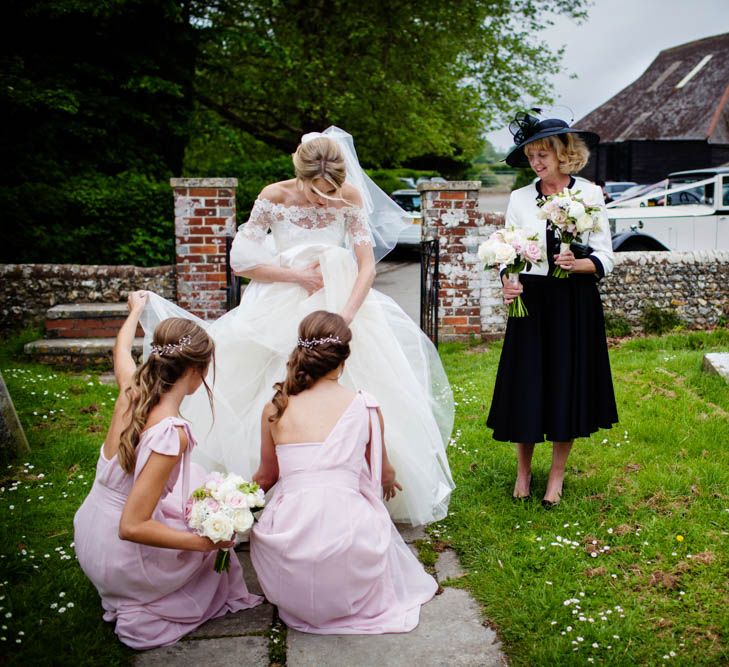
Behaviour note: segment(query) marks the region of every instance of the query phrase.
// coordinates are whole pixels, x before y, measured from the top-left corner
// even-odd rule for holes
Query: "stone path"
[[[267,603],[255,608],[210,621],[175,645],[140,653],[135,658],[135,666],[140,667],[174,664],[179,667],[225,667],[229,666],[264,667],[272,665],[269,655],[285,656],[287,667],[380,667],[387,664],[424,667],[503,667],[507,662],[494,631],[485,626],[479,607],[467,591],[447,586],[423,607],[418,627],[410,633],[381,635],[314,635],[288,630],[285,641],[279,638],[281,634],[274,607]],[[440,554],[435,570],[439,583],[446,583],[463,575],[455,552],[447,550]],[[247,551],[238,552],[250,592],[261,592]],[[401,530],[404,539],[415,552],[414,541],[427,538],[422,528],[406,528]]]
[[[419,325],[420,311],[420,261],[399,261],[395,262],[383,261],[377,265],[377,273],[374,284],[374,288],[395,300],[411,319]]]

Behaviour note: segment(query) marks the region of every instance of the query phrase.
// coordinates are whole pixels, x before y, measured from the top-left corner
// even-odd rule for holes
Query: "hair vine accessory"
[[[336,343],[338,344],[342,342],[338,336],[327,336],[329,337],[306,339],[299,338],[298,341],[297,346],[307,349],[310,349],[316,346],[328,343]]]
[[[171,353],[183,348],[187,345],[191,343],[191,335],[184,335],[175,343],[170,343],[163,345],[152,344],[151,349],[151,353],[155,353],[161,356]]]

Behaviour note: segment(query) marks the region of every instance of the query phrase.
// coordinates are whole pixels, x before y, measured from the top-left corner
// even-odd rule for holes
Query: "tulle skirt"
[[[297,341],[298,322],[314,310],[341,311],[350,294],[358,272],[353,255],[343,248],[323,245],[304,245],[291,248],[279,256],[282,266],[304,266],[319,260],[325,287],[311,296],[297,284],[252,282],[246,288],[239,306],[214,322],[206,323],[153,293],[141,319],[145,334],[145,359],[151,343],[151,335],[157,323],[168,317],[189,317],[205,327],[216,343],[216,362],[207,379],[213,388],[213,415],[203,387],[182,403],[181,414],[190,421],[198,443],[192,458],[210,470],[233,471],[249,479],[260,461],[261,414],[264,405],[273,397],[273,384],[284,379],[286,362]],[[351,354],[345,366],[341,383],[374,395],[380,403],[385,425],[386,447],[404,491],[387,504],[393,520],[419,525],[445,517],[453,485],[445,449],[453,427],[453,396],[436,350],[417,326],[392,299],[371,289],[352,323]]]

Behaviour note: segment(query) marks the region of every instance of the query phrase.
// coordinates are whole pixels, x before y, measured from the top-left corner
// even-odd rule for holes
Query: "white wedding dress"
[[[264,404],[272,398],[274,383],[285,379],[287,359],[297,343],[297,330],[301,319],[314,310],[341,311],[349,297],[358,272],[352,246],[373,244],[364,210],[357,207],[287,206],[258,198],[247,223],[240,228],[231,249],[231,264],[237,272],[265,263],[288,267],[305,266],[319,260],[325,287],[310,296],[299,284],[251,282],[245,289],[239,306],[212,323],[205,323],[157,295],[151,295],[141,321],[145,331],[145,359],[154,327],[162,319],[174,316],[193,318],[205,327],[216,343],[214,375],[210,371],[207,382],[214,388],[214,419],[203,387],[182,403],[181,414],[190,421],[198,444],[192,458],[209,469],[235,472],[249,479],[259,464],[261,416]],[[393,519],[418,525],[444,518],[454,486],[445,450],[453,426],[453,401],[450,387],[435,348],[417,326],[391,298],[371,289],[351,324],[351,351],[341,382],[357,390],[364,390],[377,398],[384,416],[386,448],[404,490],[387,504]]]

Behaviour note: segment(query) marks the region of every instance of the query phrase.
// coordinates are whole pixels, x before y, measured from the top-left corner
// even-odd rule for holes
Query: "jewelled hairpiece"
[[[163,345],[152,344],[151,349],[151,353],[155,353],[161,356],[166,355],[181,349],[191,343],[191,335],[184,335],[175,343],[170,343]]]
[[[329,337],[306,339],[299,338],[298,341],[297,346],[303,348],[310,349],[316,346],[328,343],[341,343],[340,337],[336,336],[327,336]]]

